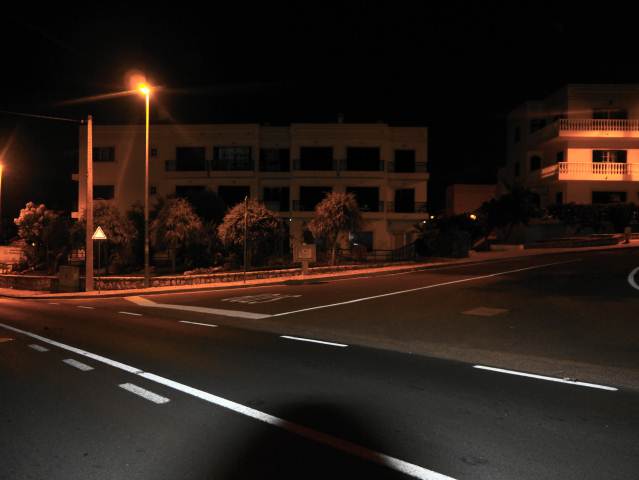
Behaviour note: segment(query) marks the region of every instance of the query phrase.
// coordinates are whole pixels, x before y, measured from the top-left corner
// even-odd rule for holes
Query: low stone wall
[[[23,275],[5,274],[0,276],[0,288],[5,288],[21,290],[42,291],[46,291],[53,292],[57,290],[58,280],[56,276]]]

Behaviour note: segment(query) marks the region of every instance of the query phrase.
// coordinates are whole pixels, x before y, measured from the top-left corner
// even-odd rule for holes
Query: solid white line
[[[94,309],[94,307],[88,306],[77,306],[77,308],[86,309]]]
[[[396,295],[424,290],[449,285],[467,282],[495,277],[503,275],[536,269],[557,265],[577,262],[582,260],[580,259],[567,261],[550,263],[500,272],[496,273],[466,278],[435,284],[404,290],[355,299],[331,304],[323,305],[285,312],[273,314],[270,316],[281,316],[321,309],[328,308],[355,303]]]
[[[42,352],[46,352],[50,350],[42,346],[35,344],[30,344],[29,347],[37,351]]]
[[[124,311],[120,311],[117,313],[133,316],[142,316],[142,314],[138,313]]]
[[[151,300],[138,296],[123,297],[139,306],[146,307],[169,309],[182,311],[186,311],[232,317],[254,319],[261,319],[270,317],[272,315],[252,312],[222,309],[194,306],[157,303]]]
[[[211,327],[218,327],[218,325],[204,323],[187,321],[178,321],[181,323],[191,324],[204,326]]]
[[[551,377],[540,375],[527,373],[480,365],[474,365],[473,368],[497,372],[538,379],[554,382],[574,385],[605,390],[612,391],[617,391],[617,388],[613,387],[590,383]]]
[[[281,338],[300,341],[307,342],[322,344],[339,347],[348,347],[348,345],[339,343],[330,342],[311,339],[304,338],[300,337],[289,336],[285,335],[281,335]]]
[[[170,400],[166,398],[152,392],[130,383],[125,383],[118,386],[128,391],[157,404],[161,404],[168,403]]]
[[[136,368],[99,355],[95,354],[4,324],[0,323],[0,327],[25,335],[114,367],[187,394],[224,408],[279,428],[360,458],[381,465],[422,480],[456,480],[451,477],[427,469],[348,441],[260,411],[195,388],[174,381],[151,373],[144,372]]]
[[[76,360],[72,359],[66,359],[62,362],[76,368],[82,371],[89,371],[94,369],[94,368],[90,366]]]

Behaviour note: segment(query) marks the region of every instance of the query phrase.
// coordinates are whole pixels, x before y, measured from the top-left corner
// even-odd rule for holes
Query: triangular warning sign
[[[107,238],[104,232],[101,228],[102,227],[98,226],[95,231],[92,237],[93,240],[106,240]]]

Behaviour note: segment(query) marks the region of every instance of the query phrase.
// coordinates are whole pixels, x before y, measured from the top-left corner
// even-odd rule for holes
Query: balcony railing
[[[560,131],[639,131],[639,119],[559,119],[559,127]]]
[[[315,203],[311,201],[293,200],[292,203],[292,210],[295,211],[314,211],[315,207]]]
[[[387,202],[387,212],[396,213],[423,213],[427,211],[427,202]]]
[[[338,161],[334,159],[325,159],[324,161],[312,160],[297,159],[293,160],[293,170],[310,171],[329,171],[336,170],[338,165]]]
[[[384,160],[377,160],[364,162],[360,161],[348,160],[342,160],[338,163],[341,171],[384,171]]]
[[[426,165],[427,166],[426,162],[416,162],[412,165],[402,164],[403,163],[397,164],[397,162],[388,162],[388,172],[393,173],[423,173],[427,171]]]
[[[359,207],[361,212],[384,212],[384,201],[377,201],[379,202],[375,202],[367,203],[359,202]]]
[[[221,160],[217,159],[211,161],[211,170],[220,171],[254,171],[254,162],[252,159],[248,160]]]
[[[601,162],[559,162],[557,165],[544,168],[541,174],[542,178],[554,177],[556,175],[559,180],[608,180],[635,181],[639,181],[639,164],[625,163]]]
[[[174,160],[165,160],[165,171],[192,172],[205,172],[208,166],[208,162],[203,160],[201,161],[190,161],[186,162],[178,161]]]

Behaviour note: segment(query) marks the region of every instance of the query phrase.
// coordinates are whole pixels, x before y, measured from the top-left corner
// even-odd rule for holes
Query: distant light
[[[425,220],[424,220],[420,223],[425,224],[428,222]]]
[[[145,95],[149,95],[151,91],[151,89],[148,84],[144,83],[140,83],[137,88],[139,92],[140,92]]]
[[[436,216],[432,215],[430,217],[431,220],[435,219],[435,217]]]
[[[470,219],[473,220],[477,220],[477,215],[473,213],[472,212],[469,216]]]
[[[292,218],[289,218],[288,221],[291,222],[292,222]]]

